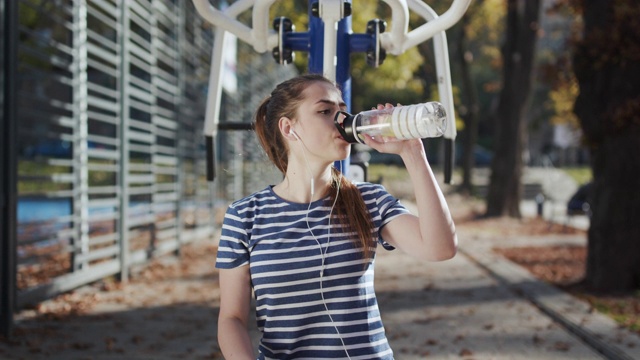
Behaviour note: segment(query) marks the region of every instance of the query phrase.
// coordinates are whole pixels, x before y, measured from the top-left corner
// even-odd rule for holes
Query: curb
[[[614,320],[594,310],[589,304],[570,295],[551,285],[537,279],[524,268],[480,246],[460,246],[458,251],[482,268],[498,281],[504,284],[518,295],[528,300],[548,316],[593,349],[608,359],[615,360],[627,360],[640,359],[640,336],[617,325]]]

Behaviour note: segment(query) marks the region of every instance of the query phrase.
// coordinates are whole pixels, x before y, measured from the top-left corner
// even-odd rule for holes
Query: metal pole
[[[15,0],[5,0],[0,5],[0,12],[2,16],[2,62],[3,66],[2,83],[2,114],[0,118],[0,130],[2,134],[2,141],[0,147],[0,240],[1,247],[0,268],[0,324],[2,335],[10,336],[13,326],[13,313],[16,301],[16,255],[17,193],[16,189],[17,175],[16,130],[17,117],[16,104],[17,79],[16,74],[17,69],[18,5]]]
[[[129,8],[129,3],[125,2],[120,2],[120,32],[119,36],[120,46],[120,60],[119,71],[120,75],[118,89],[120,97],[120,114],[119,135],[120,143],[119,184],[120,198],[119,202],[120,216],[117,230],[119,234],[119,253],[120,267],[119,280],[126,283],[129,279],[130,254],[129,249],[129,220],[130,212],[129,205],[130,201],[129,172],[130,151],[129,146],[129,107],[130,103],[129,98],[129,84],[130,78],[129,74],[130,68],[129,64],[130,60],[130,46],[129,33],[130,29]]]
[[[321,18],[314,14],[313,6],[314,1],[317,2],[317,0],[309,0],[308,7],[308,15],[309,23],[308,27],[309,39],[309,44],[308,69],[310,73],[323,74],[323,45],[324,41],[323,24]]]
[[[85,256],[81,257],[77,255],[86,255],[89,251],[89,208],[88,133],[88,79],[87,74],[88,66],[88,33],[87,4],[86,0],[74,0],[73,5],[73,42],[74,56],[72,68],[73,75],[73,115],[75,123],[74,128],[73,165],[74,179],[73,214],[76,239],[73,250],[72,271],[77,271],[86,267],[88,263]]]
[[[347,111],[351,112],[351,88],[350,65],[350,47],[349,42],[352,24],[351,16],[346,16],[338,22],[337,36],[336,63],[335,79],[333,79],[342,91],[343,99],[347,107]],[[314,9],[314,2],[317,7],[317,1],[310,0],[308,7],[309,29],[309,58],[308,69],[310,73],[314,73],[323,74],[324,23],[317,13]],[[340,161],[336,161],[335,166],[342,171],[343,174],[347,175],[350,164],[350,158]],[[345,0],[344,3],[351,5],[351,0]]]
[[[343,99],[347,107],[347,111],[351,113],[351,101],[352,97],[351,88],[350,63],[350,36],[352,29],[352,18],[350,15],[345,17],[338,23],[337,38],[337,44],[336,81],[342,92]],[[340,162],[336,162],[336,166],[340,169],[343,174],[349,175],[348,171],[350,166],[350,158],[348,157]],[[345,0],[344,3],[351,5],[351,0]]]

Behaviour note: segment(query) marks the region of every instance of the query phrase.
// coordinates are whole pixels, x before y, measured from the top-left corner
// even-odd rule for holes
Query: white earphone
[[[319,247],[321,259],[321,266],[319,274],[320,278],[320,292],[325,309],[328,316],[335,329],[344,349],[348,359],[351,359],[348,351],[345,345],[344,341],[327,305],[324,295],[323,280],[324,282],[324,273],[326,265],[325,262],[331,239],[331,217],[337,201],[340,188],[340,180],[338,183],[335,198],[331,207],[328,217],[327,242],[324,248],[311,229],[309,222],[309,214],[315,190],[314,181],[307,157],[305,146],[298,134],[291,128],[290,133],[300,142],[305,162],[310,176],[310,189],[311,197],[307,208],[306,221],[307,229]]]
[[[293,136],[298,140],[301,141],[301,140],[297,133],[293,130],[291,130],[290,133],[294,135]]]

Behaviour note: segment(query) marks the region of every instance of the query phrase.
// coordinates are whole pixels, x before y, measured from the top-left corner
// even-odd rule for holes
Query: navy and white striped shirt
[[[256,306],[257,325],[263,335],[259,347],[259,359],[298,359],[347,358],[345,346],[351,359],[394,359],[386,338],[374,290],[374,257],[365,264],[362,259],[362,253],[355,243],[356,233],[346,233],[332,221],[330,236],[328,216],[332,205],[328,198],[305,204],[288,202],[277,196],[270,187],[230,204],[224,219],[217,258],[216,267],[226,269],[249,265]],[[356,183],[373,220],[375,233],[393,218],[409,212],[380,185],[368,183]],[[393,249],[389,244],[379,239],[384,248]]]

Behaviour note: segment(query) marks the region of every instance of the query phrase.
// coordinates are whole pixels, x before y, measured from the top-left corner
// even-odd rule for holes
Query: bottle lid
[[[345,111],[340,111],[335,114],[334,120],[334,124],[340,133],[344,140],[350,143],[356,143],[360,142],[357,139],[353,129],[353,123],[357,115],[353,115]],[[344,120],[341,122],[339,121],[340,115],[344,115]]]

